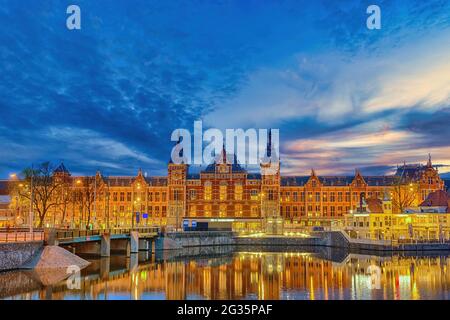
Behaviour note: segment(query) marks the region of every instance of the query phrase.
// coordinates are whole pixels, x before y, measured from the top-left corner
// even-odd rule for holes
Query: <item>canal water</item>
[[[280,251],[276,248],[264,248],[244,250],[237,248],[215,251],[186,253],[182,256],[169,252],[156,254],[142,253],[128,257],[118,255],[107,258],[84,257],[93,263],[81,272],[80,277],[67,280],[64,269],[57,272],[14,271],[0,273],[0,299],[29,299],[33,300],[56,299],[99,300],[132,299],[294,299],[329,299],[450,299],[450,257],[443,253],[434,252],[421,255],[414,253],[383,256],[368,254],[355,254],[323,248]]]

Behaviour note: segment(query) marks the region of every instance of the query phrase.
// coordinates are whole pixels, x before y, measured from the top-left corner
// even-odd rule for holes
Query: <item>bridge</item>
[[[62,246],[76,254],[92,254],[106,257],[110,256],[111,252],[125,253],[127,255],[141,251],[152,251],[156,249],[156,240],[161,236],[161,229],[158,227],[139,227],[135,228],[122,228],[106,229],[88,230],[66,229],[53,229],[45,230],[45,239],[47,244]]]

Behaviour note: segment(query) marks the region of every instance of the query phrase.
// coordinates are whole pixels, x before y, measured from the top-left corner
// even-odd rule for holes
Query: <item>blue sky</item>
[[[0,0],[0,153],[0,178],[32,164],[48,160],[55,162],[63,161],[72,172],[87,174],[100,170],[106,174],[135,174],[140,167],[151,175],[164,175],[172,144],[170,134],[176,128],[192,129],[193,121],[201,119],[207,127],[230,128],[279,128],[283,173],[288,174],[307,174],[313,166],[319,174],[349,174],[357,167],[367,174],[388,174],[399,162],[425,162],[430,152],[442,172],[450,171],[450,0],[413,1],[298,1],[193,1],[22,0]],[[66,28],[66,9],[72,3],[81,7],[82,30],[70,31]],[[368,30],[366,9],[369,4],[379,4],[382,15],[382,30]]]

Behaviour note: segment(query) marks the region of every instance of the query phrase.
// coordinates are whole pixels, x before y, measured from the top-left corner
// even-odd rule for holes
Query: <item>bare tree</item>
[[[42,227],[46,216],[50,209],[57,206],[59,204],[57,200],[57,192],[63,182],[63,181],[56,179],[53,174],[53,167],[49,161],[41,164],[38,168],[28,168],[23,171],[24,181],[30,188],[29,192],[24,189],[19,188],[18,191],[21,196],[33,202],[32,205],[38,216],[38,227]]]
[[[404,176],[404,169],[400,176],[395,176],[392,191],[392,203],[394,211],[400,213],[404,213],[405,209],[413,205],[416,195],[417,191],[411,181]]]
[[[83,177],[81,180],[81,186],[79,190],[79,200],[83,211],[86,215],[85,223],[86,221],[86,227],[89,226],[92,214],[92,209],[95,199],[95,177]]]
[[[59,210],[61,218],[60,222],[61,226],[65,222],[69,203],[73,200],[73,191],[70,184],[70,178],[66,176],[56,178],[58,185],[56,192],[56,197],[55,201],[59,204],[57,208]]]

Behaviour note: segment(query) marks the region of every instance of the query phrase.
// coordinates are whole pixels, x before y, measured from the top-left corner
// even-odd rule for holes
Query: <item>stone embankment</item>
[[[31,242],[5,243],[0,244],[0,271],[19,269],[33,269],[43,274],[42,270],[54,270],[58,269],[65,270],[71,266],[76,266],[81,269],[89,265],[89,262],[81,258],[58,246],[44,246],[43,241]]]
[[[17,269],[25,263],[30,260],[42,249],[43,245],[43,241],[38,241],[34,242],[27,242],[5,243],[0,243],[0,271],[10,270]]]
[[[340,248],[345,249],[351,252],[368,251],[450,251],[450,243],[409,243],[405,244],[394,242],[387,240],[379,240],[357,239],[350,238],[344,231],[327,231],[325,232],[318,232],[312,235],[321,238],[321,245],[329,247]]]

